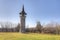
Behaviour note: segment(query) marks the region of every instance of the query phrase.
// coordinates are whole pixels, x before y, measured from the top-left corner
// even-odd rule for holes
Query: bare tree
[[[18,23],[17,27],[15,28],[18,33],[20,29],[20,24]]]
[[[56,34],[60,34],[60,26],[57,22],[55,27],[56,31]]]

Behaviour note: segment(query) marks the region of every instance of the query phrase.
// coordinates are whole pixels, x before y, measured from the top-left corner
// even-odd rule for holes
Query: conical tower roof
[[[21,11],[20,15],[26,15],[24,8],[24,4],[22,7],[22,11]]]

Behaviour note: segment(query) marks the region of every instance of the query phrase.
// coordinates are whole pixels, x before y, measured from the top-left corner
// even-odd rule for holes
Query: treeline
[[[16,24],[9,22],[0,22],[0,32],[18,32],[19,28],[18,30],[17,24]]]
[[[52,23],[47,24],[43,26],[39,23],[41,22],[37,22],[37,23],[36,27],[32,28],[26,28],[26,32],[38,33],[42,33],[51,34],[60,34],[60,24],[51,22]]]
[[[40,33],[53,34],[60,34],[60,24],[58,23],[52,22],[45,25],[40,25],[42,24],[38,21],[35,27],[31,28],[25,28],[26,30],[25,29],[26,33],[30,33],[28,32],[33,33]],[[14,24],[9,22],[3,23],[0,22],[0,32],[19,32],[20,28],[20,24]]]

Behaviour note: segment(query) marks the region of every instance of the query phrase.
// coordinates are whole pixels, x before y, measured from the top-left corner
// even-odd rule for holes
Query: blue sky
[[[0,21],[4,21],[2,22],[9,21],[15,23],[19,23],[20,22],[19,15],[20,17],[19,13],[21,12],[22,6],[24,3],[25,11],[27,13],[26,20],[26,25],[33,26],[35,26],[36,22],[39,21],[42,23],[40,24],[45,24],[52,21],[57,22],[59,22],[60,24],[60,0],[0,0]]]

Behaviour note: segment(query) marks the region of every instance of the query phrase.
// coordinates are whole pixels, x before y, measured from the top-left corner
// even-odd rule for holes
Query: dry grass
[[[32,33],[27,34],[19,33],[14,33],[8,32],[6,33],[2,32],[4,33],[0,32],[0,40],[60,40],[60,35],[54,35],[48,34],[44,34]]]

